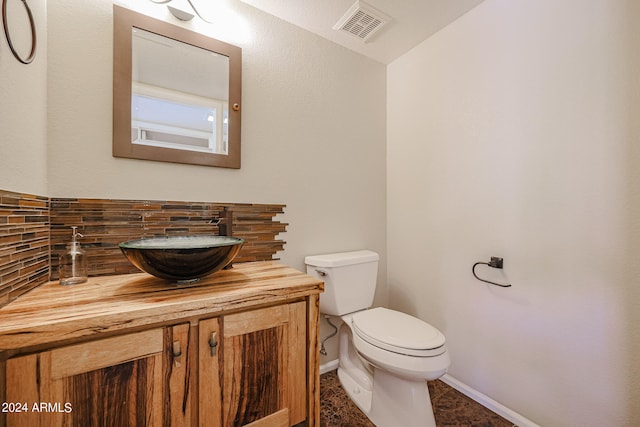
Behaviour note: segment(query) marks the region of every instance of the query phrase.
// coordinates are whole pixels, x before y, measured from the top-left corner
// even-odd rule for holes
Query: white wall
[[[638,131],[639,98],[638,6],[625,0],[567,0],[560,2],[532,0],[488,0],[390,65],[388,69],[388,285],[390,306],[416,315],[435,325],[446,335],[452,359],[450,375],[543,426],[640,426],[640,390],[638,379],[640,336],[638,274],[640,198]],[[470,268],[475,261],[488,261],[491,255],[504,257],[506,276],[514,286],[503,289],[473,279]]]
[[[36,56],[31,64],[25,65],[15,59],[10,50],[3,29],[0,25],[0,189],[38,195],[46,195],[47,182],[46,141],[47,112],[46,108],[47,86],[47,33],[46,0],[35,0],[28,3],[33,15],[36,27]],[[12,41],[16,49],[23,58],[28,58],[32,41],[28,16],[21,2],[7,2],[7,11],[9,28]]]

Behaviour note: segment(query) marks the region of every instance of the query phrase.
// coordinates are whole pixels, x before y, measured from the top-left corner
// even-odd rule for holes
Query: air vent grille
[[[333,29],[350,34],[365,41],[369,39],[372,35],[382,28],[385,24],[391,20],[389,16],[376,9],[370,5],[361,1],[357,1],[336,24]]]

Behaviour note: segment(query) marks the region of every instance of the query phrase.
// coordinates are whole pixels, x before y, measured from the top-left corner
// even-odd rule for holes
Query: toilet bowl
[[[450,362],[445,345],[445,337],[434,327],[416,318],[400,312],[380,307],[359,312],[351,316],[351,320],[353,335],[353,343],[359,355],[376,367],[383,368],[397,375],[412,379],[434,380],[445,374]]]
[[[444,344],[444,336],[434,328],[418,319],[403,313],[383,308],[376,308],[342,316],[343,323],[340,332],[338,376],[343,387],[349,396],[356,404],[378,427],[395,426],[436,426],[426,381],[438,378],[446,372],[450,362],[449,355]],[[368,328],[376,326],[383,328],[373,330]],[[425,335],[425,330],[430,333]]]
[[[320,312],[341,317],[343,323],[339,332],[339,358],[338,377],[347,394],[371,421],[379,427],[403,427],[436,426],[426,381],[436,379],[445,374],[450,363],[444,335],[428,323],[407,314],[385,308],[368,308],[372,305],[377,271],[378,255],[371,251],[356,251],[344,253],[312,256],[306,258],[307,273],[322,278],[325,282],[325,293],[320,295]]]

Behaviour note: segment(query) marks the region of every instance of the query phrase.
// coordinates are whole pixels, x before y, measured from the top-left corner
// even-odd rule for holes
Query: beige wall
[[[185,26],[240,46],[243,50],[242,169],[236,170],[114,158],[111,154],[112,3],[99,0],[80,3],[73,0],[49,2],[49,195],[57,197],[149,198],[154,199],[281,203],[288,204],[282,220],[290,224],[283,238],[288,242],[280,258],[296,268],[304,269],[303,258],[308,254],[366,248],[385,253],[385,162],[386,118],[385,67],[239,2],[231,0],[215,14],[216,23],[208,25],[196,18]],[[146,1],[118,1],[124,5],[174,23],[179,22],[166,12],[166,6]],[[381,280],[379,298],[384,300],[387,293]]]
[[[5,38],[4,29],[0,25],[0,189],[39,195],[46,195],[47,183],[46,139],[47,113],[46,107],[47,89],[47,25],[45,0],[36,0],[28,2],[36,24],[36,56],[31,64],[25,65],[19,62],[13,57]],[[28,17],[21,2],[7,2],[8,21],[13,44],[24,59],[28,57],[31,47],[31,36]]]
[[[388,282],[390,305],[433,323],[446,334],[452,360],[450,375],[543,426],[628,426],[640,424],[638,282],[640,193],[638,135],[638,6],[623,0],[510,1],[488,0],[389,66],[388,71]],[[503,289],[474,280],[470,270],[475,261],[488,261],[490,256],[504,256],[505,274],[514,287]]]

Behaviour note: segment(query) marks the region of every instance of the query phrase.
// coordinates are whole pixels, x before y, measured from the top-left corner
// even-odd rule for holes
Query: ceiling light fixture
[[[169,11],[177,18],[183,21],[187,21],[191,20],[195,16],[189,9],[188,5],[199,18],[208,23],[212,23],[212,22],[204,18],[199,12],[191,0],[150,0],[154,3],[159,4],[166,4]],[[167,4],[173,2],[173,4]]]

